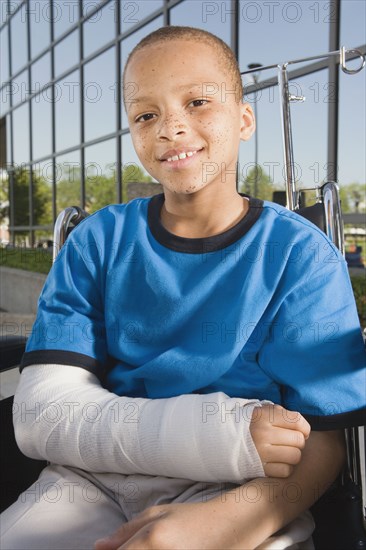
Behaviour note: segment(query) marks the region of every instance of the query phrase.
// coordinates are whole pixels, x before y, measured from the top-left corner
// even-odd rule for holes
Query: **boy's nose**
[[[163,119],[162,119],[161,123],[158,129],[158,133],[157,138],[164,140],[174,140],[177,136],[186,134],[186,125],[180,117],[172,115],[168,115]]]

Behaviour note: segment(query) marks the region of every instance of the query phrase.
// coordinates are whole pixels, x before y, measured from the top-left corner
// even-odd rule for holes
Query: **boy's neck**
[[[249,204],[247,200],[241,196],[235,191],[235,193],[227,193],[217,199],[212,194],[205,197],[206,193],[190,195],[185,195],[178,197],[165,192],[165,200],[161,212],[161,222],[165,228],[171,233],[181,237],[190,238],[207,238],[224,232],[237,224],[246,214],[249,208]]]

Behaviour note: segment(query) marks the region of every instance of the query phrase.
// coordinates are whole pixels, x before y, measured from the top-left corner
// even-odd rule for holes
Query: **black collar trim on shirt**
[[[214,236],[205,238],[186,238],[175,235],[166,230],[162,224],[160,218],[160,214],[164,201],[164,195],[160,194],[152,197],[149,202],[148,207],[148,224],[152,234],[157,241],[164,246],[178,252],[198,254],[213,252],[223,249],[233,244],[246,234],[258,219],[263,211],[263,202],[262,200],[249,197],[249,209],[247,213],[235,226],[224,232]]]

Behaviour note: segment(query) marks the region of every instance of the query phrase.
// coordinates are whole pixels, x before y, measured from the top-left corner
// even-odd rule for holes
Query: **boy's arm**
[[[344,441],[341,432],[313,432],[306,443],[301,462],[288,479],[272,478],[257,479],[228,492],[224,492],[210,501],[191,504],[175,504],[152,507],[124,525],[108,539],[96,543],[96,550],[137,549],[195,549],[199,548],[214,549],[254,549],[312,505],[336,478],[344,461]]]
[[[230,398],[223,393],[204,395],[183,395],[166,399],[152,399],[121,397],[102,388],[97,377],[85,369],[73,366],[48,364],[27,366],[23,371],[14,399],[14,422],[16,438],[20,448],[28,456],[95,472],[112,472],[131,474],[159,475],[203,481],[230,481],[243,484],[244,480],[264,475],[262,464],[249,429],[253,409],[261,405],[260,401]]]

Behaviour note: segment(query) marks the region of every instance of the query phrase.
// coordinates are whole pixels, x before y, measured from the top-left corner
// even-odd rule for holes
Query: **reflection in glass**
[[[62,35],[65,31],[71,27],[76,24],[79,18],[79,2],[74,0],[70,1],[60,0],[53,0],[53,6],[54,12],[53,16],[54,22],[54,33],[56,38]]]
[[[5,26],[0,32],[0,54],[1,76],[0,85],[7,81],[9,77],[9,70],[8,55],[9,51],[8,46],[8,26]]]
[[[87,141],[114,131],[116,128],[116,88],[117,84],[115,76],[115,49],[111,48],[84,66],[84,90],[85,122],[85,140]]]
[[[55,47],[55,75],[56,77],[77,63],[79,59],[78,29],[76,30],[68,36],[58,44]]]
[[[8,16],[14,13],[19,5],[24,1],[22,0],[12,0],[9,4],[11,5],[7,6],[5,12],[7,16]]]
[[[85,180],[86,200],[85,209],[91,213],[109,204],[116,202],[116,160],[115,156],[116,146],[115,140],[113,139],[85,148]]]
[[[253,196],[263,199],[272,200],[273,192],[279,189],[283,189],[283,158],[281,130],[279,111],[279,100],[277,87],[273,87],[262,90],[258,89],[252,93],[248,93],[245,86],[253,83],[253,76],[243,78],[244,86],[244,101],[250,105],[253,111],[257,112],[257,124],[256,128],[258,143],[258,148],[256,152],[255,134],[247,141],[241,141],[239,150],[238,185],[239,190]],[[267,71],[267,79],[275,76],[275,71]],[[258,161],[258,171],[256,167],[256,157]],[[262,79],[259,72],[258,81]]]
[[[85,22],[83,28],[84,33],[83,37],[84,41],[84,57],[86,57],[114,38],[115,34],[115,24],[114,3],[109,3],[102,9],[98,11]],[[95,1],[94,6],[95,8]]]
[[[76,206],[80,206],[81,191],[81,175],[80,150],[74,152],[56,157],[56,213],[59,214],[64,208],[75,205]]]
[[[11,45],[12,67],[12,74],[15,74],[23,66],[27,63],[28,56],[27,55],[27,29],[26,18],[27,14],[25,5],[23,5],[10,22],[11,28]]]
[[[28,80],[28,70],[25,70],[16,78],[11,82],[10,87],[11,92],[12,96],[12,101],[14,107],[19,103],[23,102],[28,96],[29,91]]]
[[[341,39],[340,43],[348,48],[354,48],[365,44],[366,40],[366,29],[365,25],[366,17],[366,3],[358,0],[342,0],[341,7]]]
[[[121,32],[125,32],[142,21],[142,20],[155,11],[163,7],[163,0],[138,0],[134,2],[127,2],[124,0],[120,0],[121,24]],[[192,18],[189,22],[192,23]]]
[[[366,115],[366,106],[365,102],[366,88],[365,69],[361,73],[354,75],[348,75],[340,71],[340,93],[339,116],[339,133],[338,162],[339,166],[338,179],[340,185],[348,184],[357,182],[361,184],[366,184],[366,170],[365,161],[366,139],[365,125]]]
[[[188,0],[171,9],[170,14],[171,25],[181,25],[192,26],[192,21],[194,21],[194,27],[200,28],[216,35],[230,45],[230,36],[231,20],[232,4],[230,0],[223,0],[219,2],[198,2],[195,0]]]
[[[52,224],[52,173],[52,161],[50,158],[49,160],[41,163],[34,164],[32,168],[32,197],[33,219],[33,225],[48,225]]]
[[[257,62],[263,65],[270,65],[324,53],[329,51],[329,23],[333,18],[332,3],[327,0],[296,2],[248,2],[244,0],[240,0],[239,7],[239,64],[242,72],[249,63]],[[210,18],[218,23],[222,15],[219,10]],[[297,69],[302,65],[296,65]]]
[[[51,103],[49,97],[50,89],[46,89],[32,99],[32,125],[33,151],[33,159],[37,159],[48,155],[52,153],[52,143],[51,120]]]
[[[9,113],[6,117],[6,163],[9,164],[11,163],[11,130],[10,121],[10,117]]]
[[[122,202],[127,202],[128,196],[127,187],[128,183],[135,183],[150,182],[154,181],[153,179],[146,171],[138,158],[133,146],[131,136],[129,133],[122,136]]]
[[[25,103],[13,111],[13,146],[14,156],[13,160],[16,165],[29,162],[30,158],[29,141],[29,103]]]
[[[31,55],[33,59],[36,56],[50,44],[50,28],[51,21],[50,0],[28,0],[29,7],[28,11],[30,22],[31,44]]]
[[[163,26],[163,17],[158,17],[138,31],[134,32],[132,35],[125,39],[121,43],[121,58],[122,70],[123,70],[128,56],[137,43],[148,34],[154,31]],[[124,106],[122,106],[122,128],[128,128],[128,120],[125,111]]]
[[[86,17],[96,9],[101,2],[101,0],[82,0],[82,6],[83,16]],[[114,2],[111,2],[112,6],[111,7],[112,11],[114,9],[113,6]]]
[[[13,87],[12,83],[7,83],[1,88],[0,93],[0,117],[2,117],[10,108],[10,97],[12,93]]]
[[[324,70],[297,79],[289,83],[289,92],[295,95],[304,95],[306,99],[305,103],[293,104],[291,108],[291,114],[293,133],[295,167],[298,172],[298,178],[303,187],[314,187],[327,180],[327,133],[328,103],[335,101],[335,94],[334,85],[328,83],[328,71]]]
[[[51,78],[50,54],[47,53],[31,66],[32,88],[32,92],[39,92],[46,84],[50,82]]]
[[[21,167],[16,167],[13,173],[13,188],[12,192],[13,200],[13,210],[14,214],[13,225],[18,226],[29,226],[30,222],[29,201],[29,197],[30,173],[29,169],[23,166]],[[23,237],[28,233],[24,229],[19,235],[19,237]]]
[[[79,72],[75,71],[69,75],[63,80],[56,83],[55,86],[56,98],[55,102],[56,134],[56,150],[59,151],[80,143],[80,87]]]

